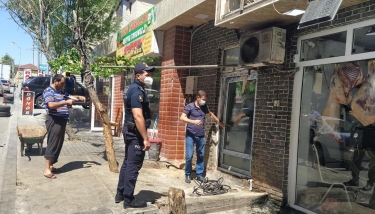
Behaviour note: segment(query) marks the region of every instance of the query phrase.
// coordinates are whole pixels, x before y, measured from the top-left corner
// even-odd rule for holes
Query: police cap
[[[146,63],[142,62],[140,62],[136,64],[134,68],[134,74],[136,74],[142,71],[147,71],[151,72],[155,70],[155,67],[149,67]]]

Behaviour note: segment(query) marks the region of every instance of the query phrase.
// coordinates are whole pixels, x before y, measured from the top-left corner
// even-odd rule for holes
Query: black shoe
[[[352,180],[349,180],[349,181],[342,183],[346,186],[359,186],[359,182],[358,181],[356,182]]]
[[[201,176],[199,176],[195,179],[203,183],[206,183],[207,182],[205,178]]]
[[[115,203],[119,203],[124,200],[124,196],[120,193],[118,191],[115,197]]]
[[[191,180],[190,175],[186,175],[185,180],[186,183],[191,183]]]
[[[128,207],[139,208],[143,207],[147,207],[147,205],[146,201],[143,201],[135,199],[130,203],[127,203],[125,200],[123,206],[124,209]]]
[[[373,186],[374,185],[372,185],[368,183],[367,184],[367,185],[362,188],[361,189],[361,190],[366,191],[371,191]]]

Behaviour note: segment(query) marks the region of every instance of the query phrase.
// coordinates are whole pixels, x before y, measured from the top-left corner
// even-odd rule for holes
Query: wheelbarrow
[[[21,156],[23,156],[24,149],[26,143],[27,151],[31,151],[33,143],[34,145],[36,142],[40,151],[40,155],[42,155],[43,147],[43,142],[47,132],[46,128],[42,126],[18,126],[17,128],[20,141],[21,145]]]

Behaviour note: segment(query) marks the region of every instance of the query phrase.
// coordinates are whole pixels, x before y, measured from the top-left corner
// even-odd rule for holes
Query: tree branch
[[[83,23],[86,22],[87,22],[87,23],[85,27],[83,32],[82,33],[83,36],[87,30],[88,26],[90,26],[92,22],[96,21],[95,20],[94,18],[95,14],[97,17],[101,11],[104,10],[104,9],[106,6],[110,1],[111,0],[106,0],[106,1],[102,8],[97,11],[98,12],[93,12],[92,15],[90,15],[87,19],[83,21]]]

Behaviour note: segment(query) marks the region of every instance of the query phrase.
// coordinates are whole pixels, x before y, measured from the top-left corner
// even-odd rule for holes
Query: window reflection
[[[225,50],[224,49],[223,64],[226,65],[238,65],[239,49],[238,47],[237,47],[229,49]]]
[[[347,31],[337,33],[309,39],[305,40],[302,40],[301,45],[301,61],[306,61],[320,59],[342,56],[346,55],[345,54],[345,50],[347,33]]]
[[[299,138],[296,197],[296,204],[318,213],[353,213],[353,209],[360,213],[374,213],[375,203],[375,194],[372,189],[375,179],[375,90],[375,60],[368,61],[348,62],[337,64],[333,64],[305,67],[301,100],[301,108]]]
[[[375,51],[375,25],[371,25],[373,26],[369,26],[361,28],[354,29],[353,38],[353,45],[352,54],[366,53]]]

